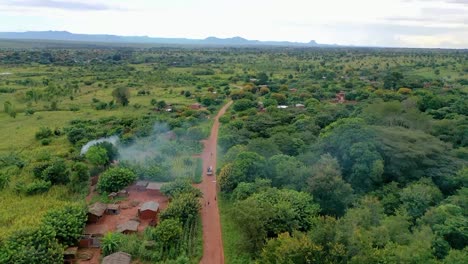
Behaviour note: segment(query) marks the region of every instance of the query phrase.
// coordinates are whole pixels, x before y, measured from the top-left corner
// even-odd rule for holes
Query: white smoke
[[[83,155],[89,150],[89,148],[97,144],[105,142],[108,142],[114,145],[115,146],[117,145],[119,138],[119,137],[115,135],[113,136],[90,141],[81,148],[81,150],[80,154]]]

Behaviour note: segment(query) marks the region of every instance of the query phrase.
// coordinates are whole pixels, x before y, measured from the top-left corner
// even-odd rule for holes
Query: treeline
[[[333,103],[323,93],[337,91],[327,87],[291,90],[291,81],[286,81],[282,88],[278,78],[271,78],[260,84],[258,74],[256,79],[245,83],[242,90],[230,95],[235,99],[230,113],[223,117],[219,143],[224,150],[223,165],[218,174],[218,182],[231,210],[228,214],[242,235],[236,253],[247,253],[248,258],[264,263],[463,263],[468,257],[466,249],[468,239],[466,206],[468,173],[467,167],[467,97],[461,88],[445,92],[441,88],[400,90],[398,83],[395,89],[364,89],[368,95],[354,98],[355,102]],[[250,260],[233,257],[232,261],[242,263]],[[363,90],[351,89],[351,95]]]

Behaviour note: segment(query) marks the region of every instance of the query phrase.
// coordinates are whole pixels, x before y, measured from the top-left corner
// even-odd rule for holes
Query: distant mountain
[[[134,43],[157,44],[205,45],[230,46],[284,46],[307,47],[332,46],[333,45],[319,44],[312,40],[308,43],[281,41],[269,41],[249,40],[241,37],[225,38],[210,37],[203,39],[173,38],[156,38],[145,36],[129,36],[107,35],[85,34],[76,34],[65,31],[28,31],[26,32],[0,32],[0,39],[27,40],[47,40],[70,41],[93,42],[116,43]]]

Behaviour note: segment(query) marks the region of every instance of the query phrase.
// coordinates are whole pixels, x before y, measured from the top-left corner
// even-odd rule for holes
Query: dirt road
[[[202,217],[203,233],[203,256],[200,263],[203,264],[224,264],[224,254],[222,241],[220,220],[216,195],[217,191],[215,174],[216,170],[217,143],[219,124],[219,117],[223,115],[228,107],[233,103],[231,101],[221,108],[214,121],[210,136],[207,140],[203,141],[205,147],[201,157],[203,160],[203,172],[204,174],[202,183],[197,186],[203,191]],[[206,171],[211,166],[214,172],[212,176],[207,176]]]

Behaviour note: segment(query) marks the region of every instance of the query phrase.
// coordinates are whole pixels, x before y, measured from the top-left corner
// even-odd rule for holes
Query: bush
[[[48,138],[52,136],[53,134],[52,130],[50,128],[46,127],[41,127],[39,131],[37,133],[36,131],[35,138],[38,140]]]
[[[31,108],[29,108],[25,110],[25,115],[29,116],[34,114],[35,112],[35,110]]]
[[[111,168],[103,173],[100,177],[97,185],[97,189],[100,193],[109,192],[116,192],[127,186],[136,180],[136,176],[134,172],[128,169],[124,168],[114,167],[116,168]]]
[[[52,140],[50,138],[46,138],[41,140],[41,145],[46,146],[50,144]]]
[[[50,181],[39,180],[35,180],[35,181],[25,186],[24,189],[25,194],[30,195],[35,195],[47,192],[51,187],[52,185]]]
[[[69,246],[73,245],[77,242],[81,235],[83,231],[87,218],[86,212],[84,207],[75,205],[76,206],[67,206],[63,208],[56,209],[48,211],[44,217],[43,222],[44,224],[49,226],[55,230],[55,237],[61,244]]]

